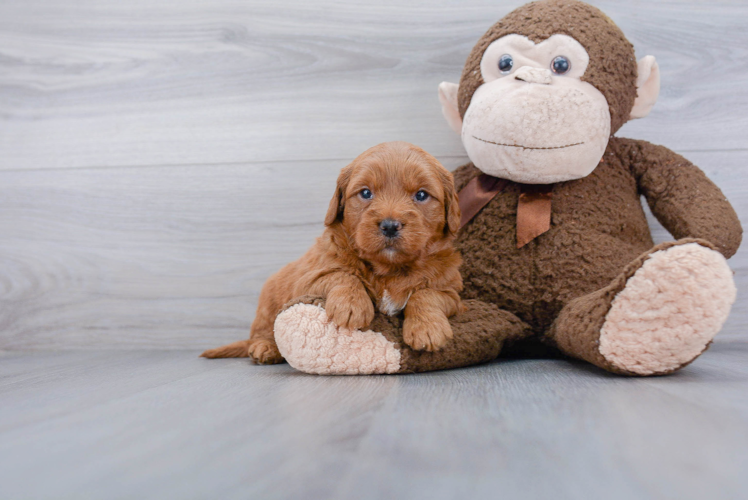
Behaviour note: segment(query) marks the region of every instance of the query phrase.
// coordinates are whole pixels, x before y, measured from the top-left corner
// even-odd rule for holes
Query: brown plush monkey
[[[533,352],[532,346],[545,346],[619,374],[646,375],[670,373],[690,363],[705,350],[726,319],[736,294],[732,273],[725,260],[736,252],[743,234],[738,218],[723,194],[696,166],[662,146],[612,136],[627,120],[647,116],[659,93],[659,71],[653,56],[636,62],[633,48],[615,24],[598,9],[575,0],[549,0],[522,5],[489,29],[469,55],[459,85],[443,83],[438,91],[446,119],[461,136],[471,162],[455,171],[464,223],[456,243],[462,254],[466,312],[451,319],[455,339],[439,352],[415,352],[402,342],[400,318],[378,315],[367,331],[343,332],[327,320],[321,301],[308,297],[298,299],[276,318],[276,339],[284,357],[297,369],[314,373],[394,373],[451,368],[490,360],[511,349]],[[654,246],[640,201],[640,194],[676,241]]]

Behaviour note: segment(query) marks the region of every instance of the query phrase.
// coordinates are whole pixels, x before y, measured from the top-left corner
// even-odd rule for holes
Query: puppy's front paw
[[[453,338],[453,332],[448,320],[444,314],[436,313],[431,316],[427,320],[419,316],[413,317],[405,317],[403,325],[403,339],[405,343],[415,350],[423,350],[431,352],[437,351],[446,345],[448,341]]]
[[[276,364],[281,363],[285,360],[280,353],[275,342],[264,339],[255,339],[249,341],[248,350],[249,357],[259,364]]]
[[[370,324],[374,320],[375,310],[372,301],[365,292],[345,287],[334,287],[327,296],[325,308],[328,318],[340,327],[361,330]]]

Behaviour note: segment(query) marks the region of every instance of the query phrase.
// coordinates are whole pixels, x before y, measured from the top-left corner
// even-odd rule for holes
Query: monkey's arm
[[[727,259],[737,251],[742,239],[742,228],[736,213],[720,189],[697,167],[681,156],[666,148],[643,141],[626,139],[619,139],[622,143],[622,160],[630,165],[636,178],[640,192],[645,196],[653,214],[676,239],[689,237],[705,239],[715,245]]]

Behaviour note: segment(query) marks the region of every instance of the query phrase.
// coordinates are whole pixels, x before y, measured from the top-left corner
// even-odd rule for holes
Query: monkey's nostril
[[[384,219],[379,225],[380,230],[383,235],[389,238],[392,238],[397,236],[402,227],[402,225],[399,221],[391,219]]]

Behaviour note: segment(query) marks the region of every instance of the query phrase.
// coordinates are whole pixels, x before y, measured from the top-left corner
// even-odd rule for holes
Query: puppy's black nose
[[[382,234],[389,238],[396,237],[402,226],[401,222],[391,219],[384,219],[379,225],[380,230]]]

